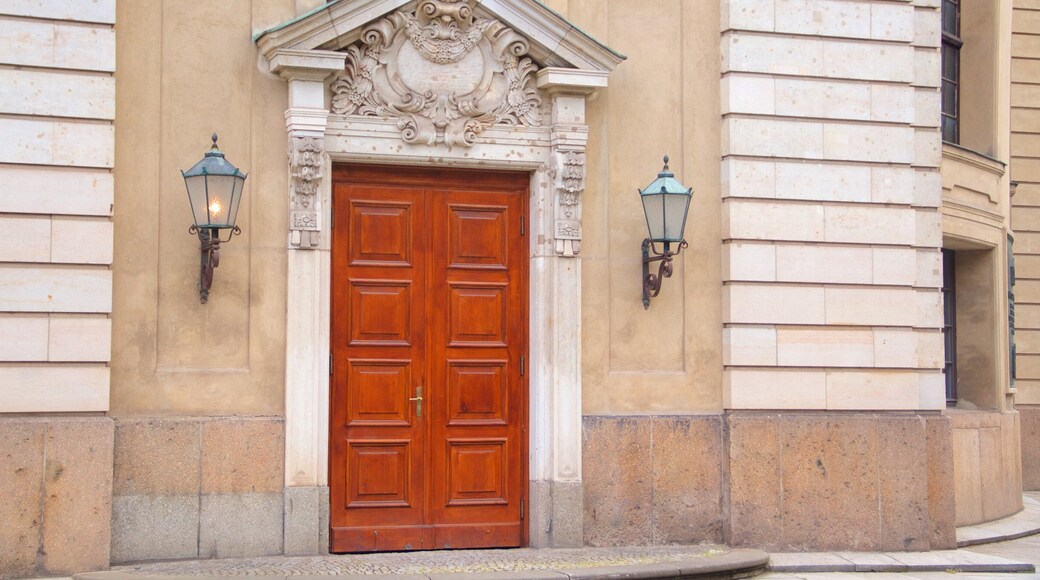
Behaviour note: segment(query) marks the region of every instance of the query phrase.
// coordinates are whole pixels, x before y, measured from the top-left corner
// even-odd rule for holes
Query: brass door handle
[[[422,399],[423,401],[422,392],[422,387],[418,386],[416,389],[416,397],[410,398],[407,400],[412,401],[416,401],[416,416],[421,418],[422,414]]]

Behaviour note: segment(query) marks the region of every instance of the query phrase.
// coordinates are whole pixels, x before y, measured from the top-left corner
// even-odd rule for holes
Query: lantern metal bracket
[[[233,236],[241,234],[241,230],[237,225],[232,228],[223,228],[230,230],[227,239],[221,241],[220,234],[220,228],[200,228],[193,225],[189,227],[189,232],[199,238],[201,245],[200,270],[200,300],[203,305],[208,302],[209,291],[212,285],[214,268],[219,267],[219,252],[220,244],[229,241]]]
[[[650,238],[645,238],[642,243],[642,300],[644,309],[649,309],[650,299],[657,296],[660,292],[663,279],[671,277],[673,270],[672,258],[680,254],[682,250],[688,247],[688,243],[685,239],[679,243],[676,251],[672,252],[668,241],[664,243],[663,252],[659,252]],[[657,274],[650,273],[650,266],[651,262],[660,262]]]

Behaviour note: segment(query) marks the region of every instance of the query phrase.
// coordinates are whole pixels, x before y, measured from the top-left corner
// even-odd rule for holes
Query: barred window
[[[942,114],[941,125],[943,140],[955,144],[960,142],[959,125],[959,116],[960,100],[959,96],[960,80],[960,53],[963,43],[960,37],[960,0],[942,0],[942,40],[941,89],[942,101],[941,110]]]

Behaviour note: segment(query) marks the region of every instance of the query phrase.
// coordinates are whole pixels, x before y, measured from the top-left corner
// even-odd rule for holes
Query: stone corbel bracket
[[[554,252],[562,257],[575,257],[580,253],[582,236],[582,199],[585,188],[586,162],[586,147],[589,129],[585,123],[585,101],[588,95],[606,86],[608,73],[604,71],[591,71],[578,69],[546,68],[537,73],[537,87],[552,97],[552,123],[551,128],[552,166],[550,170],[553,177],[554,197],[552,236]]]
[[[287,149],[289,164],[289,247],[296,249],[317,249],[321,244],[322,218],[322,198],[320,192],[327,165],[324,138],[328,115],[325,99],[325,79],[344,68],[345,54],[336,51],[315,50],[275,49],[269,60],[269,69],[289,82],[289,106],[285,114],[288,143]]]

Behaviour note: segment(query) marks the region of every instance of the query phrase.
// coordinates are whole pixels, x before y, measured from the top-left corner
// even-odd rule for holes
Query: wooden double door
[[[348,165],[333,167],[330,467],[330,539],[332,552],[523,546],[527,541],[525,506],[527,491],[527,409],[528,263],[524,227],[528,198],[528,175],[502,172],[475,172]]]

